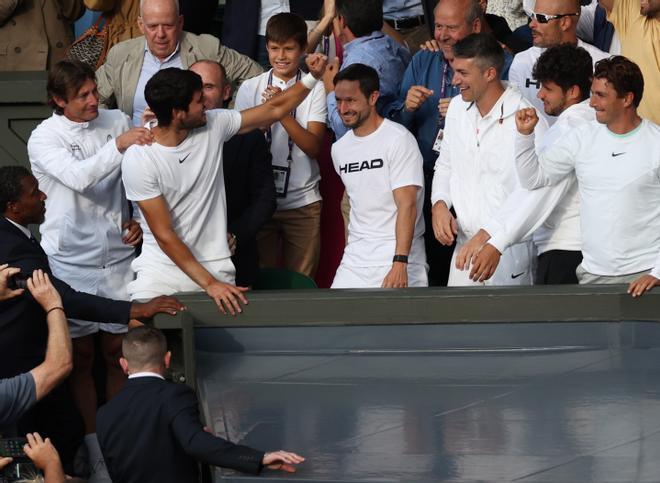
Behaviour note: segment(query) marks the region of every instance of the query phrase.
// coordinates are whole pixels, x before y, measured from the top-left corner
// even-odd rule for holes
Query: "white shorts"
[[[534,275],[534,264],[535,260],[533,243],[531,241],[515,244],[505,250],[501,257],[497,268],[493,276],[488,280],[484,282],[475,282],[469,279],[470,268],[462,271],[456,268],[455,263],[461,248],[465,241],[459,238],[459,242],[456,247],[451,261],[448,286],[524,286],[533,285]]]
[[[70,265],[50,258],[49,263],[53,274],[58,278],[66,282],[73,288],[78,291],[113,299],[118,300],[129,300],[127,286],[133,279],[134,274],[131,268],[132,256],[118,263],[101,268]],[[114,334],[121,334],[127,332],[127,324],[103,323],[68,318],[71,338],[78,338],[102,331]]]
[[[149,300],[162,295],[170,295],[181,292],[199,292],[203,289],[198,285],[176,265],[147,261],[142,255],[134,260],[131,266],[137,276],[128,286],[128,293],[131,300]],[[205,262],[200,264],[217,279],[223,282],[233,284],[235,283],[235,268],[230,258]]]
[[[359,267],[351,266],[341,263],[336,272],[331,288],[380,288],[384,279],[393,266],[391,265],[368,267]],[[426,265],[414,264],[408,264],[408,287],[428,287],[428,282],[427,273],[428,269]]]

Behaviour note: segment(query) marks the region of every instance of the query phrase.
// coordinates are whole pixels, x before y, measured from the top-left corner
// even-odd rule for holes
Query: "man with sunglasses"
[[[533,77],[532,72],[534,66],[540,56],[547,48],[567,43],[584,48],[590,54],[594,64],[601,59],[606,58],[610,55],[589,44],[577,39],[577,25],[581,10],[579,0],[537,0],[534,7],[535,12],[526,12],[530,18],[530,27],[532,32],[533,46],[525,51],[515,56],[509,72],[510,83],[517,84],[524,97],[531,102],[537,111],[541,112],[549,123],[553,124],[556,118],[547,115],[544,110],[543,103],[537,96],[541,83]]]

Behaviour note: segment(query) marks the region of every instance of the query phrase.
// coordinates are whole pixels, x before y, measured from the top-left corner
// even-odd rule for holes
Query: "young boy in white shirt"
[[[316,159],[320,151],[325,133],[327,111],[323,86],[317,85],[300,105],[281,121],[263,128],[272,156],[273,172],[277,196],[277,210],[272,219],[263,226],[257,237],[260,266],[275,267],[282,258],[285,268],[313,277],[317,268],[320,251],[320,231],[321,197],[319,189],[320,173]],[[280,13],[270,18],[266,30],[267,49],[272,70],[244,82],[238,90],[235,105],[236,110],[243,110],[268,102],[276,94],[291,87],[302,75],[299,65],[307,44],[307,28],[303,19],[297,15],[289,13]]]

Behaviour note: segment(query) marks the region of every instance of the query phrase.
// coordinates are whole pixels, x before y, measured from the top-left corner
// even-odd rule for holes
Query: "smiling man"
[[[514,57],[509,73],[509,80],[518,87],[527,100],[540,112],[550,124],[554,123],[555,117],[545,114],[542,101],[536,96],[542,84],[532,76],[533,68],[540,56],[547,48],[567,43],[581,47],[589,53],[594,64],[600,60],[606,58],[610,55],[577,38],[577,29],[578,19],[581,11],[579,0],[536,0],[534,7],[534,12],[527,12],[531,20],[529,26],[532,32],[533,46]]]
[[[220,62],[225,68],[230,82],[240,82],[261,73],[262,69],[258,64],[249,58],[221,45],[216,37],[209,35],[196,35],[183,31],[183,17],[179,13],[178,0],[141,0],[138,26],[144,36],[122,42],[116,45],[110,50],[106,61],[96,73],[102,107],[116,107],[131,117],[135,126],[139,126],[142,114],[146,106],[144,91],[147,81],[159,70],[170,67],[185,69],[197,61],[206,59]]]
[[[489,34],[470,34],[454,46],[453,83],[460,91],[460,97],[453,98],[449,105],[446,118],[446,127],[435,169],[431,199],[433,204],[432,213],[434,234],[440,243],[451,246],[455,239],[457,244],[450,270],[448,286],[483,284],[471,280],[469,266],[460,255],[463,247],[497,212],[519,185],[514,167],[515,113],[521,108],[531,106],[515,87],[505,87],[499,77],[504,63],[504,52],[495,38]],[[505,250],[498,270],[487,283],[494,285],[528,285],[532,283],[532,248],[530,242],[520,242]],[[537,129],[543,133],[548,127],[544,120]],[[449,210],[453,206],[456,214],[456,219]]]
[[[350,220],[348,228],[348,241],[340,264],[332,284],[332,288],[402,288],[428,285],[426,259],[423,240],[424,224],[422,209],[424,187],[421,155],[413,135],[403,127],[378,115],[376,106],[379,95],[379,80],[377,72],[371,67],[358,63],[349,66],[338,73],[334,81],[338,112],[349,131],[332,146],[333,165],[343,182],[350,200]]]
[[[47,87],[49,102],[56,112],[34,130],[28,142],[28,152],[33,173],[47,194],[45,222],[40,226],[42,246],[48,257],[53,274],[76,289],[119,300],[128,300],[127,285],[134,278],[130,266],[142,237],[140,226],[131,216],[121,180],[120,168],[123,154],[130,145],[151,143],[152,134],[144,128],[130,129],[128,117],[119,110],[98,110],[99,99],[93,69],[80,62],[63,60],[50,71]],[[74,367],[71,378],[75,401],[84,419],[87,433],[86,439],[90,455],[100,459],[100,451],[94,441],[96,404],[97,400],[92,371],[96,342],[98,337],[107,370],[106,398],[111,398],[122,386],[125,378],[117,362],[121,349],[121,339],[127,328],[126,324],[101,323],[69,318],[74,351]]]
[[[595,109],[597,122],[587,123],[573,130],[537,156],[533,149],[534,137],[533,130],[538,120],[535,110],[523,109],[517,114],[516,165],[522,186],[530,189],[556,184],[574,172],[577,179],[581,203],[580,208],[584,259],[576,272],[580,283],[624,283],[642,279],[653,269],[660,244],[660,126],[639,116],[637,112],[644,90],[644,79],[638,66],[624,57],[616,56],[599,62],[595,70],[590,105]],[[657,278],[652,277],[649,288],[657,283]],[[635,285],[631,287],[634,295],[640,295]],[[648,285],[642,284],[644,291]]]
[[[146,84],[145,95],[158,123],[152,127],[155,141],[151,146],[134,146],[129,149],[122,164],[122,175],[128,198],[137,203],[146,222],[142,254],[132,263],[137,277],[127,288],[132,299],[149,298],[154,295],[203,290],[214,300],[222,312],[234,314],[242,311],[241,304],[247,303],[244,293],[248,288],[234,286],[235,272],[227,239],[226,204],[223,176],[223,144],[231,137],[280,120],[297,107],[314,87],[325,68],[326,57],[314,53],[306,58],[310,72],[279,96],[273,97],[271,101],[241,112],[230,110],[212,110],[205,113],[202,79],[194,72],[172,68],[159,72]]]

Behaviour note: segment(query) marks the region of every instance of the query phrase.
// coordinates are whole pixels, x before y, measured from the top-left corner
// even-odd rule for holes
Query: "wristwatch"
[[[398,254],[393,256],[393,262],[409,263],[408,262],[408,255],[404,255]]]

